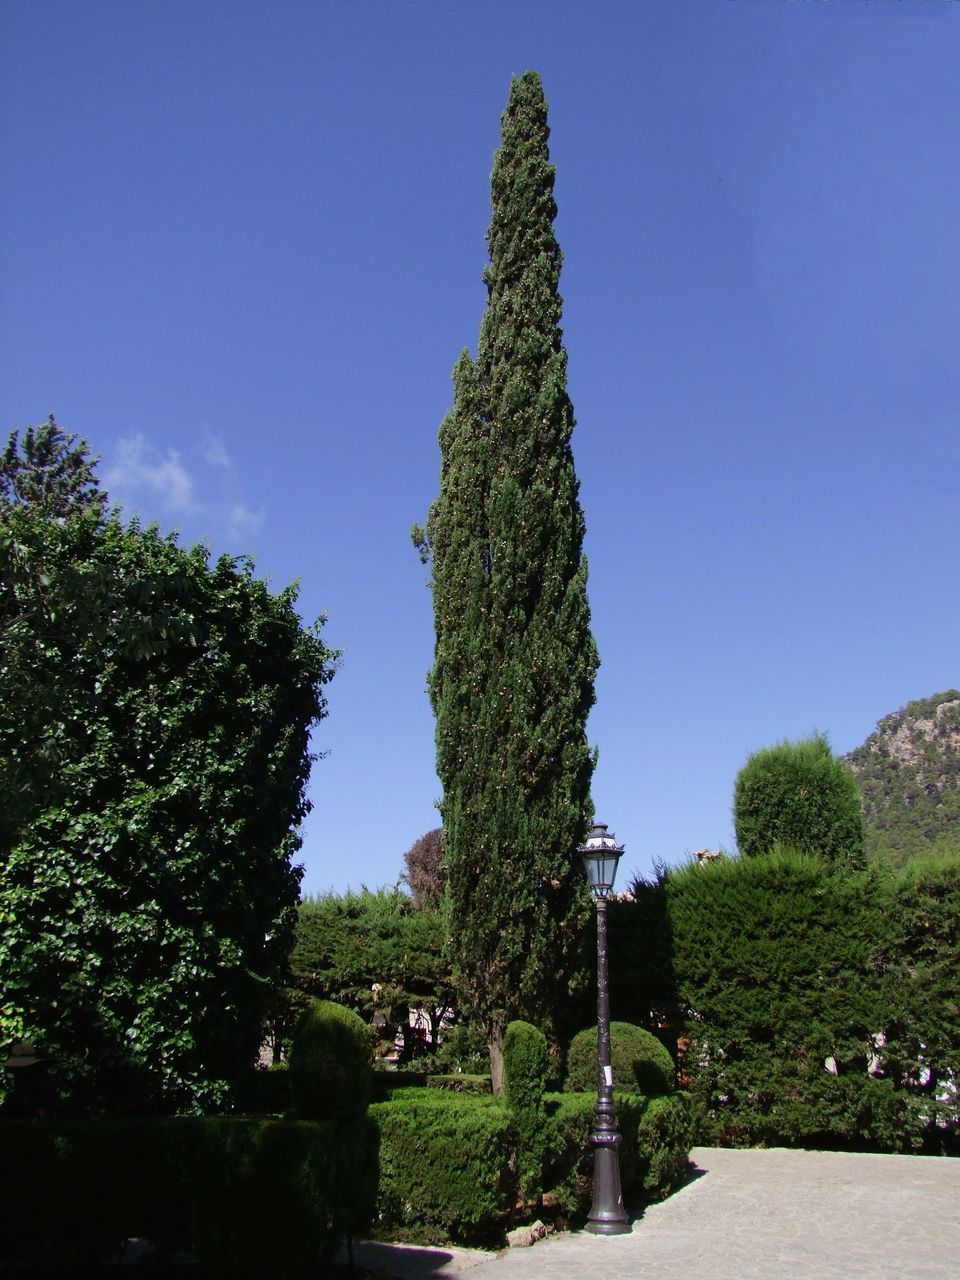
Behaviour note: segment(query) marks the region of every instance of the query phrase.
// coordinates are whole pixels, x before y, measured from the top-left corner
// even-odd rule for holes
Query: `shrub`
[[[735,782],[733,814],[738,847],[743,856],[750,857],[769,853],[780,843],[823,858],[831,864],[854,868],[864,866],[864,842],[860,795],[854,777],[833,754],[825,736],[817,735],[797,742],[786,742],[755,752],[740,771]]]
[[[508,1024],[503,1045],[504,1079],[504,1099],[509,1107],[515,1110],[537,1111],[541,1108],[550,1065],[549,1053],[546,1038],[538,1028],[527,1022],[517,1020]]]
[[[904,1027],[925,1019],[924,981],[913,981],[928,961],[921,953],[905,964],[907,985],[901,985],[899,950],[911,909],[894,897],[890,876],[880,870],[854,873],[831,867],[818,857],[782,849],[768,855],[730,860],[708,868],[693,866],[669,874],[667,889],[676,972],[682,999],[694,1015],[687,1024],[687,1063],[693,1091],[702,1108],[701,1141],[730,1145],[761,1143],[878,1150],[906,1150],[920,1144],[919,1126],[908,1105],[907,1080],[916,1076],[917,1058],[902,1057]],[[889,1079],[868,1073],[874,1036],[882,1032],[885,1043],[878,1067]],[[932,930],[924,927],[924,949],[930,945]],[[891,1085],[902,1081],[906,1089],[897,1096]]]
[[[677,1092],[670,1095],[651,1098],[641,1116],[637,1131],[637,1144],[636,1185],[644,1200],[661,1200],[681,1186],[685,1180],[689,1166],[689,1153],[693,1140],[695,1125],[695,1106],[689,1093]]]
[[[294,1036],[288,1067],[291,1099],[295,1113],[303,1119],[324,1120],[344,1119],[362,1115],[370,1101],[372,1090],[372,1048],[370,1031],[360,1017],[352,1011],[329,1001],[314,1001],[303,1017]]]
[[[373,1215],[377,1178],[377,1130],[367,1116],[343,1124],[190,1117],[131,1121],[4,1121],[0,1126],[0,1272],[60,1273],[69,1268],[92,1268],[114,1255],[130,1236],[149,1238],[163,1255],[184,1247],[196,1253],[206,1276],[243,1277],[314,1277],[345,1236],[364,1229]]]
[[[688,1167],[693,1128],[693,1103],[688,1095],[679,1093],[648,1099],[635,1093],[617,1095],[618,1125],[621,1133],[620,1166],[624,1202],[631,1210],[664,1198],[683,1183]],[[549,1094],[546,1106],[546,1152],[544,1188],[552,1203],[574,1220],[581,1219],[589,1209],[592,1195],[592,1155],[588,1142],[594,1114],[594,1099],[587,1093]]]
[[[462,1073],[427,1076],[425,1082],[427,1089],[441,1090],[458,1093],[483,1095],[492,1093],[490,1074],[478,1075]]]
[[[377,1208],[379,1226],[397,1238],[436,1243],[452,1240],[471,1244],[498,1240],[501,1220],[513,1209],[516,1197],[516,1177],[513,1166],[515,1140],[510,1114],[493,1099],[434,1090],[399,1090],[391,1101],[371,1106],[370,1114],[378,1126],[380,1137],[380,1188]]]
[[[670,1092],[674,1087],[674,1065],[669,1052],[653,1034],[633,1024],[614,1021],[610,1025],[611,1056],[615,1089],[624,1093],[635,1092],[650,1097]],[[595,1091],[597,1086],[597,1027],[582,1030],[572,1039],[568,1053],[565,1089],[569,1091]]]
[[[518,1143],[517,1160],[520,1195],[523,1200],[540,1197],[542,1186],[544,1151],[544,1096],[550,1061],[546,1037],[538,1028],[524,1021],[516,1020],[508,1025],[503,1042],[504,1100],[512,1114]]]

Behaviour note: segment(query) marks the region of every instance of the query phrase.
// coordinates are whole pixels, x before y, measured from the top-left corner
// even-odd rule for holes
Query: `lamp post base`
[[[594,1196],[585,1229],[592,1234],[605,1235],[627,1234],[632,1230],[628,1216],[623,1205],[617,1147],[611,1144],[594,1146]]]

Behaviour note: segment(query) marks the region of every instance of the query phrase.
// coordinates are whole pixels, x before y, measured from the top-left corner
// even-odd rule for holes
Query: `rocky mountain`
[[[845,759],[861,787],[867,855],[899,865],[918,853],[960,852],[960,691],[951,690],[914,702],[880,720],[874,733]]]

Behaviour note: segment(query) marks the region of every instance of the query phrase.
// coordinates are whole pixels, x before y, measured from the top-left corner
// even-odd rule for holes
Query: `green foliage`
[[[577,973],[579,935],[590,911],[587,893],[572,857],[590,814],[589,786],[594,762],[584,734],[598,660],[589,626],[583,541],[584,525],[570,444],[575,419],[566,389],[566,356],[561,339],[560,252],[554,234],[554,170],[548,155],[547,111],[539,76],[530,71],[512,83],[492,176],[492,218],[488,234],[487,301],[476,362],[464,352],[454,371],[454,406],[440,428],[441,488],[425,529],[414,536],[431,558],[436,641],[430,692],[437,723],[437,766],[443,789],[442,810],[453,948],[467,1013],[481,1023],[490,1042],[496,1087],[500,1044],[508,1021],[517,1016],[559,1026]]]
[[[640,1119],[637,1129],[637,1165],[634,1177],[636,1187],[645,1201],[661,1200],[683,1184],[690,1166],[689,1153],[693,1141],[695,1107],[691,1096],[683,1091],[668,1095],[650,1098]]]
[[[779,843],[822,857],[830,863],[855,868],[863,865],[863,835],[859,793],[855,782],[840,760],[833,756],[827,739],[821,734],[796,742],[785,742],[753,753],[736,778],[734,798],[734,822],[739,850],[745,858],[768,853]]]
[[[491,1080],[489,1074],[472,1074],[459,1073],[429,1075],[425,1081],[425,1087],[429,1089],[438,1089],[452,1092],[485,1095],[491,1093]]]
[[[434,1029],[452,1012],[453,997],[451,967],[442,914],[427,908],[416,910],[409,897],[396,888],[332,895],[304,899],[299,908],[295,942],[291,956],[292,981],[297,990],[308,995],[334,999],[356,1010],[368,1022],[383,1020],[382,1030],[391,1046],[397,1029],[406,1025],[410,1005],[426,1009]]]
[[[960,1153],[960,997],[956,975],[960,972],[960,855],[950,859],[914,860],[889,883],[887,926],[874,956],[874,964],[881,976],[884,1013],[884,1045],[878,1046],[879,1068],[891,1083],[906,1094],[914,1130],[920,1131],[928,1148]]]
[[[503,1043],[503,1099],[512,1114],[518,1141],[518,1174],[521,1199],[529,1200],[538,1197],[542,1190],[544,1155],[544,1099],[550,1065],[550,1058],[546,1038],[538,1028],[520,1019],[508,1024]]]
[[[610,1023],[611,1057],[615,1089],[624,1093],[640,1093],[650,1098],[671,1092],[674,1087],[674,1065],[669,1052],[651,1032],[629,1023],[615,1021]],[[571,1041],[568,1053],[565,1090],[572,1091],[596,1092],[598,1075],[598,1028],[582,1029]]]
[[[692,1102],[686,1094],[677,1093],[648,1100],[638,1093],[617,1094],[617,1120],[622,1138],[620,1150],[621,1183],[625,1202],[632,1211],[651,1201],[660,1200],[682,1185],[687,1173],[692,1136]],[[590,1205],[592,1193],[592,1160],[588,1139],[593,1124],[595,1097],[585,1093],[550,1094],[547,1101],[545,1186],[552,1202],[569,1218],[582,1221]]]
[[[945,858],[960,853],[960,691],[951,690],[917,701],[882,719],[865,743],[845,758],[859,785],[864,819],[867,856],[901,868],[913,857],[935,854]]]
[[[688,1010],[684,1067],[703,1115],[701,1139],[713,1143],[782,1143],[882,1150],[940,1150],[956,1142],[960,1117],[953,1085],[960,1065],[960,1028],[955,978],[960,962],[960,863],[938,864],[897,879],[883,870],[847,873],[805,853],[783,850],[764,856],[672,871],[666,881],[675,974],[681,1000]]]
[[[380,1129],[380,1190],[378,1208],[380,1227],[392,1237],[439,1245],[449,1240],[497,1245],[522,1193],[524,1135],[515,1113],[490,1094],[484,1098],[417,1089],[399,1090],[389,1102],[374,1105],[370,1112]],[[631,1208],[666,1195],[682,1183],[687,1167],[691,1133],[691,1101],[683,1094],[648,1100],[637,1094],[617,1095],[618,1119],[622,1135],[621,1168],[624,1191]],[[588,1094],[546,1094],[541,1115],[542,1190],[566,1216],[582,1220],[591,1201],[592,1177],[589,1142],[594,1100]]]
[[[6,1121],[0,1124],[0,1201],[3,1205],[0,1269],[18,1274],[25,1263],[29,1274],[82,1273],[111,1258],[131,1236],[153,1241],[163,1258],[182,1248],[196,1253],[205,1276],[307,1278],[321,1273],[344,1236],[363,1230],[372,1219],[377,1183],[377,1129],[366,1116],[347,1124],[330,1124],[188,1118],[127,1121]]]
[[[90,457],[88,445],[75,435],[67,435],[60,429],[51,415],[46,423],[38,427],[28,426],[21,437],[18,431],[12,432],[0,457],[0,505],[8,508],[17,505],[26,505],[48,517],[63,518],[81,513],[103,516],[106,506],[106,496],[99,490],[95,474],[97,459]]]
[[[513,1209],[516,1197],[516,1176],[513,1170],[514,1142],[510,1113],[494,1104],[494,1099],[440,1091],[418,1090],[396,1095],[392,1101],[374,1105],[370,1112],[380,1132],[380,1190],[377,1208],[379,1225],[393,1238],[438,1243],[450,1240],[466,1243],[486,1243],[499,1237],[501,1219]]]
[[[61,1094],[74,1107],[118,1111],[207,1108],[226,1103],[232,1083],[255,1056],[263,1022],[286,973],[300,874],[291,861],[299,846],[298,825],[308,810],[309,730],[325,713],[323,687],[332,675],[335,656],[295,613],[296,590],[272,594],[247,561],[225,556],[212,565],[204,548],[184,549],[171,537],[103,515],[82,466],[63,466],[68,474],[60,506],[39,483],[40,498],[17,478],[17,500],[0,502],[0,917],[0,1041],[26,1037],[43,1049]]]
[[[315,1000],[305,1012],[293,1040],[289,1061],[290,1098],[295,1112],[301,1118],[313,1120],[351,1119],[364,1113],[370,1101],[372,1090],[372,1046],[370,1030],[355,1012],[332,1002]]]
[[[521,1020],[515,1020],[508,1025],[503,1043],[504,1069],[504,1100],[509,1107],[515,1110],[536,1112],[541,1108],[550,1069],[550,1059],[546,1038],[538,1028]]]

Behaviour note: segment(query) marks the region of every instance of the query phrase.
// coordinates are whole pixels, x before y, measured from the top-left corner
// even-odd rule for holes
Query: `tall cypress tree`
[[[464,351],[454,371],[454,405],[441,427],[441,489],[421,538],[431,554],[436,643],[430,690],[435,716],[451,929],[462,998],[488,1036],[495,1090],[502,1079],[502,1037],[509,1020],[521,1016],[558,1030],[576,961],[579,933],[590,906],[573,855],[591,812],[589,789],[594,760],[584,735],[598,661],[589,625],[583,540],[584,526],[570,444],[575,419],[567,390],[558,283],[562,256],[554,235],[554,167],[549,163],[547,109],[538,75],[529,71],[512,83],[492,176],[492,219],[488,234],[487,301],[476,362]]]

